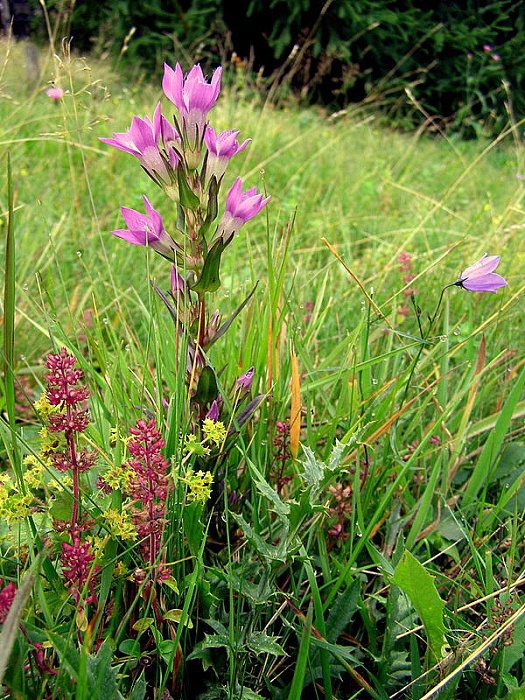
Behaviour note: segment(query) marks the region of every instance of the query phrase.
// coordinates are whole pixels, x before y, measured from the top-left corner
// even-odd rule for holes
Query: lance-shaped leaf
[[[203,406],[208,404],[218,397],[218,388],[215,373],[211,367],[208,365],[203,368],[202,373],[201,373],[194,398],[196,402]]]
[[[200,204],[200,199],[191,189],[181,168],[177,168],[177,174],[180,203],[182,207],[187,208],[193,211],[196,211]]]
[[[255,285],[249,294],[240,305],[233,313],[224,324],[222,324],[213,338],[207,345],[208,348],[215,343],[218,339],[224,335],[235,319],[247,304],[255,292],[258,285],[257,281]]]
[[[405,550],[392,578],[392,582],[401,588],[411,601],[426,631],[430,650],[434,658],[432,662],[439,660],[446,654],[444,650],[448,648],[446,644],[445,629],[443,618],[444,602],[439,595],[434,582],[434,578],[424,567],[409,551]]]
[[[215,292],[220,286],[220,276],[219,278],[221,256],[227,245],[224,241],[221,236],[216,241],[207,254],[201,274],[197,282],[191,289],[199,294],[207,292]]]

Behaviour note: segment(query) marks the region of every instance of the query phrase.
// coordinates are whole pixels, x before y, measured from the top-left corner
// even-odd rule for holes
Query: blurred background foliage
[[[295,97],[308,104],[319,104],[330,110],[340,110],[352,103],[372,103],[398,126],[409,128],[425,123],[434,130],[453,130],[467,138],[500,133],[511,120],[519,121],[525,117],[525,4],[520,0],[324,0],[246,0],[241,12],[238,0],[120,0],[110,3],[97,0],[48,0],[45,4],[60,38],[71,35],[73,50],[90,51],[114,61],[120,69],[160,74],[165,60],[189,67],[198,60],[208,71],[218,63],[231,63],[256,79],[274,101]],[[37,11],[40,0],[32,0]]]

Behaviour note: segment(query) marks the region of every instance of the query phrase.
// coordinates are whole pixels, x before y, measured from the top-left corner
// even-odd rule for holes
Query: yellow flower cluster
[[[130,481],[133,477],[133,471],[125,464],[123,463],[119,465],[113,465],[101,475],[101,479],[111,488],[114,490],[118,490],[127,491]]]
[[[211,486],[213,479],[211,472],[206,472],[199,470],[195,473],[193,469],[189,468],[183,480],[188,485],[187,501],[190,502],[198,501],[202,503],[206,502],[210,498],[211,492]]]
[[[0,477],[0,519],[4,520],[9,524],[18,523],[30,515],[33,502],[33,495],[20,493],[12,481],[9,475],[3,473]]]
[[[214,421],[209,418],[205,418],[202,425],[202,430],[205,437],[205,442],[213,443],[217,446],[222,445],[226,437],[226,429],[224,425],[221,421]]]
[[[201,442],[197,440],[197,438],[194,434],[186,435],[184,449],[187,454],[192,454],[198,456],[208,456],[210,453],[210,449]]]
[[[119,537],[124,540],[136,540],[138,536],[136,528],[131,519],[130,513],[126,511],[119,512],[116,508],[110,508],[103,513],[103,517],[108,527],[110,534],[115,537]]]

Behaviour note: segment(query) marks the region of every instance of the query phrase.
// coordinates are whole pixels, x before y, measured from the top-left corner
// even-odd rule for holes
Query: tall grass
[[[228,450],[207,463],[182,451],[188,428],[187,389],[177,356],[181,351],[171,317],[149,281],[166,291],[170,284],[165,262],[110,235],[121,226],[120,205],[141,209],[143,192],[160,208],[159,192],[127,155],[110,151],[97,138],[127,129],[133,115],[151,115],[162,91],[142,78],[127,84],[101,63],[71,55],[66,43],[60,54],[41,55],[42,79],[27,85],[22,46],[3,42],[0,75],[0,163],[11,162],[0,171],[0,225],[4,246],[11,240],[15,248],[14,288],[5,285],[4,336],[14,322],[14,355],[4,351],[1,466],[13,485],[2,497],[2,578],[18,585],[40,549],[46,552],[28,604],[15,609],[14,648],[4,680],[7,697],[152,697],[166,687],[173,697],[231,698],[390,697],[503,697],[523,684],[523,511],[525,507],[523,423],[523,225],[524,167],[518,125],[512,124],[495,142],[469,142],[384,127],[373,112],[356,107],[330,117],[316,110],[280,109],[261,102],[241,75],[231,77],[212,113],[215,129],[237,128],[253,142],[236,160],[227,188],[236,174],[273,197],[264,213],[249,223],[224,254],[216,305],[227,318],[259,282],[252,298],[209,354],[223,396],[243,371],[254,366],[253,393],[266,396]],[[42,418],[33,406],[45,387],[45,357],[63,347],[75,355],[90,389],[87,445],[96,452],[99,473],[128,459],[125,436],[139,418],[153,415],[163,435],[176,486],[164,532],[173,584],[157,594],[167,618],[155,624],[154,600],[132,575],[140,560],[138,545],[112,536],[102,517],[108,497],[99,494],[94,478],[84,484],[83,505],[93,519],[99,574],[98,607],[82,614],[64,586],[59,559],[52,551],[53,520],[70,507],[71,487],[51,468],[30,512],[17,521],[10,512],[15,494],[24,494],[23,456],[40,454]],[[456,286],[448,289],[432,329],[428,325],[443,288],[486,252],[499,255],[508,287],[496,295],[470,293]],[[205,505],[188,502],[187,465],[211,470],[215,484]],[[55,104],[44,91],[52,82],[66,91]],[[300,406],[300,450],[295,458],[293,426]],[[10,385],[16,390],[17,414],[13,415]],[[162,211],[167,223],[174,224],[175,213]]]

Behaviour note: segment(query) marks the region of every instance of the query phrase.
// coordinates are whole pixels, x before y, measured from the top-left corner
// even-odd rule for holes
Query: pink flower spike
[[[199,65],[194,65],[185,79],[181,67],[177,62],[175,70],[165,63],[162,85],[165,96],[177,107],[181,120],[182,137],[186,140],[192,150],[198,149],[203,139],[207,115],[217,99],[220,89],[220,83],[222,68],[218,67],[214,72],[210,83],[207,82]]]
[[[51,87],[46,90],[46,95],[50,98],[56,101],[60,100],[63,96],[64,95],[64,91],[62,88],[58,87]]]
[[[220,223],[215,237],[222,236],[225,243],[229,243],[233,237],[244,224],[257,215],[268,202],[270,197],[263,198],[263,194],[257,194],[255,187],[248,190],[244,193],[242,191],[242,181],[238,177],[228,193],[226,199],[226,209]]]
[[[119,229],[112,232],[115,236],[122,238],[132,244],[137,245],[147,246],[153,249],[160,254],[169,259],[173,260],[176,248],[176,244],[164,229],[162,217],[152,206],[146,196],[143,197],[147,214],[145,215],[135,210],[124,207],[121,208],[122,213],[128,229]]]
[[[468,267],[461,273],[460,278],[454,285],[461,287],[469,291],[487,292],[496,293],[497,288],[507,286],[507,281],[500,275],[493,272],[498,267],[500,260],[500,256],[488,256],[486,253],[479,261]]]

